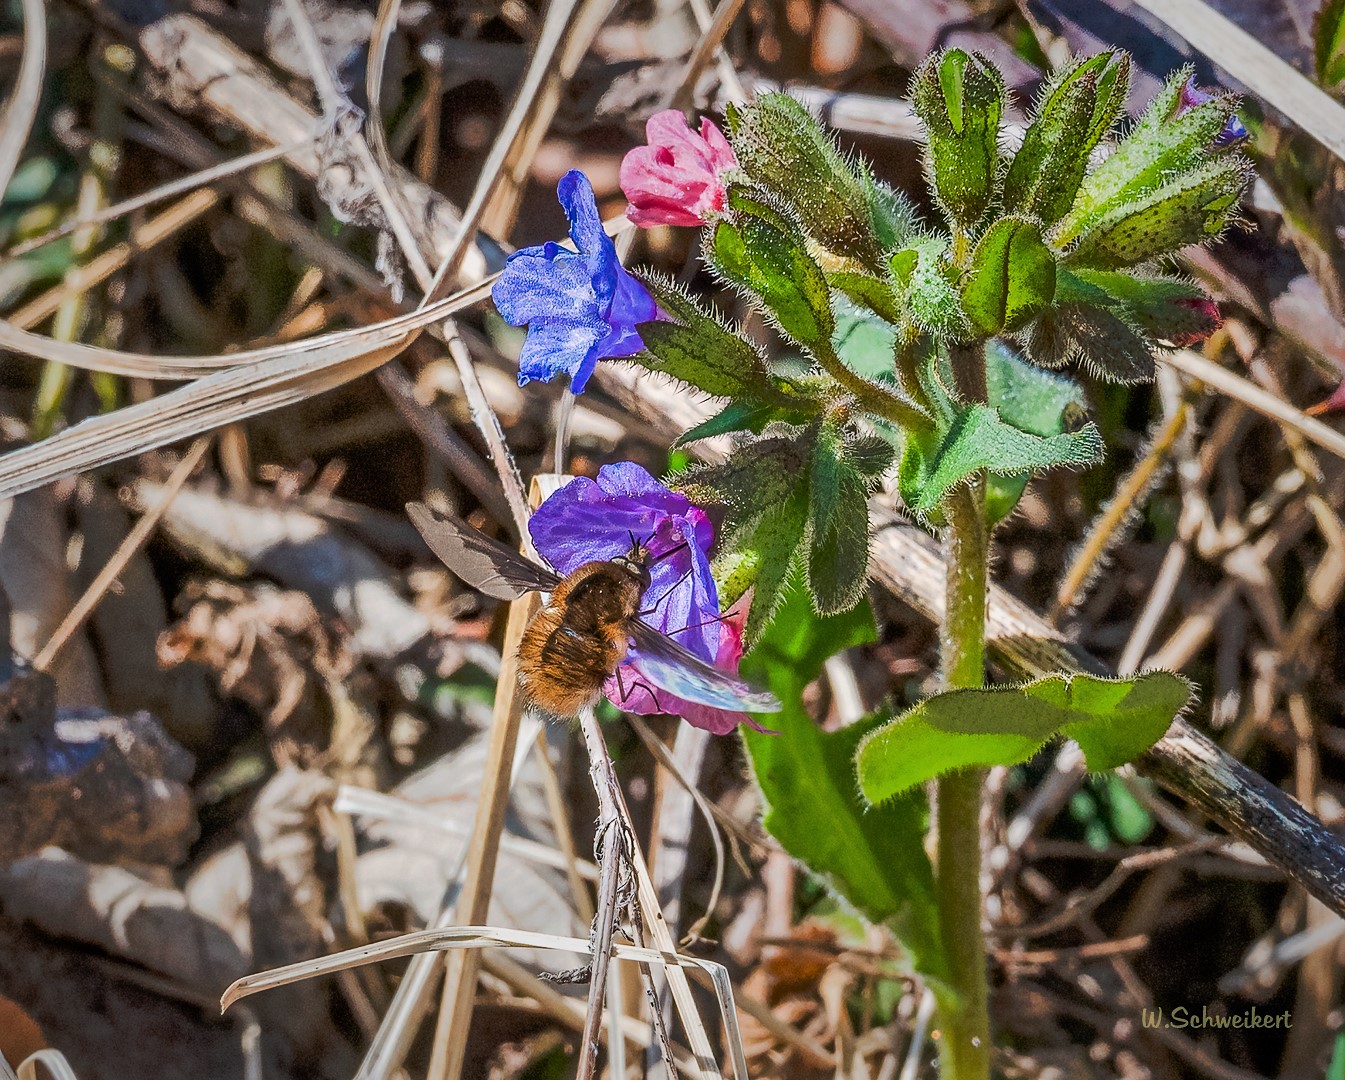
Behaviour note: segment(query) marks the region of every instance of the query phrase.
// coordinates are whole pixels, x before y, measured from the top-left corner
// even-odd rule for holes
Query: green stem
[[[813,351],[820,365],[827,374],[852,394],[860,406],[869,412],[885,418],[903,429],[932,430],[932,420],[921,408],[850,370],[827,343]]]
[[[937,793],[937,890],[942,938],[948,961],[947,994],[940,996],[938,1013],[942,1036],[939,1045],[942,1080],[987,1080],[989,1073],[989,1034],[985,945],[981,926],[982,898],[980,887],[980,812],[985,771],[981,769],[967,769],[940,777]],[[947,688],[975,688],[984,685],[985,622],[987,594],[987,561],[989,537],[985,519],[985,484],[983,476],[949,496],[944,534],[947,566],[946,610],[941,640],[941,671]]]

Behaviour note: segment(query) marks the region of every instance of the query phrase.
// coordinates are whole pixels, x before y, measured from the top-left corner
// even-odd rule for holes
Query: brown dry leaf
[[[331,712],[323,694],[329,679],[338,679],[345,673],[337,668],[331,639],[310,599],[303,593],[278,589],[264,584],[244,588],[217,580],[190,587],[181,598],[186,614],[158,637],[157,653],[160,664],[169,670],[189,661],[203,666],[216,677],[221,694],[241,701],[263,718],[272,754],[279,765],[314,766],[330,741]]]
[[[311,514],[270,499],[245,502],[198,488],[181,490],[165,513],[161,524],[170,537],[192,555],[229,574],[261,573],[309,596],[320,611],[337,615],[350,633],[346,645],[356,658],[390,659],[404,652],[429,634],[429,619],[405,600],[390,571],[363,545]],[[133,486],[130,497],[140,510],[156,506],[162,495],[162,486],[144,480]]]
[[[808,1034],[821,1044],[829,1046],[836,1034],[821,992],[828,972],[836,966],[835,950],[818,946],[835,946],[835,932],[822,924],[806,922],[796,927],[791,941],[772,946],[768,954],[747,977],[743,985],[743,993],[770,1006],[772,1013],[782,1022]],[[744,1015],[741,1020],[744,1048],[754,1066],[805,1070],[809,1067],[799,1059],[795,1048],[781,1046],[778,1038],[752,1017]]]

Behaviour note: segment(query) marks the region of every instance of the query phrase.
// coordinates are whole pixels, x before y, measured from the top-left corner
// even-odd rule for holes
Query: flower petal
[[[492,298],[502,317],[512,325],[521,326],[538,320],[563,319],[592,321],[598,314],[598,303],[585,257],[549,242],[544,245],[519,250],[509,257],[504,271],[492,289]]]
[[[533,380],[549,381],[562,372],[568,374],[578,393],[597,359],[591,356],[595,345],[606,335],[607,327],[599,322],[554,319],[533,321],[519,357],[519,386]]]

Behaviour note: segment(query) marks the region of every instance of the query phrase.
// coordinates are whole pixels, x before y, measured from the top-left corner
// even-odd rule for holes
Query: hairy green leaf
[[[1167,82],[1126,138],[1106,160],[1084,177],[1071,211],[1056,230],[1053,239],[1057,245],[1067,244],[1108,213],[1183,174],[1212,160],[1214,142],[1234,112],[1237,100],[1231,95],[1222,95],[1177,115],[1183,85],[1193,72],[1188,66],[1175,73]]]
[[[803,345],[813,347],[827,343],[834,329],[829,290],[823,273],[798,239],[782,231],[761,218],[743,214],[738,223],[720,222],[715,230],[710,256],[717,267],[729,280],[757,294],[782,331]]]
[[[899,491],[910,510],[925,516],[935,511],[947,493],[981,470],[1000,476],[1033,473],[1055,467],[1083,467],[1101,460],[1104,446],[1096,426],[1090,422],[1079,430],[1046,437],[1029,434],[1005,422],[994,407],[977,404],[968,407],[939,442],[908,436],[898,476]]]
[[[807,585],[816,608],[821,614],[832,614],[851,609],[863,595],[868,578],[868,480],[846,457],[844,435],[838,427],[824,423],[814,446],[809,483]]]
[[[1171,254],[1188,245],[1208,242],[1224,231],[1252,177],[1246,161],[1235,155],[1197,167],[1155,188],[1114,206],[1087,230],[1067,257],[1069,265],[1110,269],[1131,266]]]
[[[1169,672],[1149,672],[1130,679],[1110,679],[1083,674],[1053,675],[1021,686],[955,690],[937,694],[863,739],[855,759],[862,792],[872,803],[880,803],[930,779],[964,767],[1010,765],[1026,761],[1051,739],[1061,735],[1079,744],[1089,770],[1109,769],[1130,762],[1159,739],[1192,699],[1191,683]]]
[[[987,402],[999,411],[1001,418],[1014,427],[1033,435],[1048,437],[1078,430],[1087,419],[1087,404],[1080,387],[1069,378],[1051,373],[1024,360],[1001,339],[995,338],[986,343]],[[991,522],[1003,520],[1018,502],[1030,478],[1028,473],[1009,476],[990,475],[987,486],[987,516]]]
[[[801,587],[794,589],[767,634],[741,662],[743,675],[766,682],[785,705],[771,720],[780,733],[770,736],[744,730],[743,736],[765,804],[764,826],[782,845],[872,922],[892,925],[923,972],[938,977],[944,972],[931,867],[923,846],[928,810],[919,790],[878,807],[865,807],[856,789],[853,756],[860,739],[885,718],[881,714],[834,732],[823,732],[814,723],[803,704],[803,692],[832,654],[875,640],[872,613],[865,603],[842,615],[826,617],[814,614]]]

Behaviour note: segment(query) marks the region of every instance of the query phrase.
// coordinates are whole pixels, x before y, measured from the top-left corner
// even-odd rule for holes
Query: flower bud
[[[783,93],[766,94],[750,105],[729,107],[727,117],[742,170],[762,188],[783,200],[795,212],[813,240],[836,253],[873,262],[882,252],[873,228],[874,211],[870,188],[803,105]]]
[[[911,93],[913,105],[927,132],[926,166],[936,198],[949,216],[965,230],[978,223],[996,196],[998,161],[998,133],[1005,97],[1003,77],[987,59],[979,54],[971,55],[957,48],[929,58],[913,79]]]
[[[1015,155],[1005,180],[1004,205],[1017,213],[1038,217],[1049,226],[1070,211],[1093,151],[1112,126],[1123,107],[1129,84],[1129,59],[1125,54],[1109,52],[1081,61],[1055,77],[1043,95],[1021,147]]]

